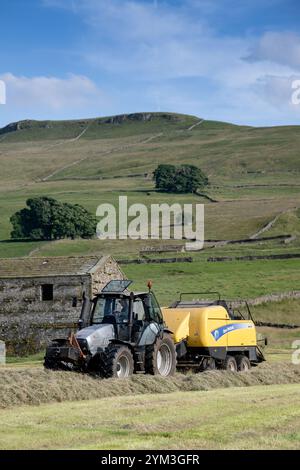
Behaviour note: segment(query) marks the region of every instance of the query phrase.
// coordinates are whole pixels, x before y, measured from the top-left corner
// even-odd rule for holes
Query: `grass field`
[[[169,394],[106,398],[84,402],[79,401],[29,407],[10,408],[0,411],[1,421],[6,424],[0,429],[0,449],[133,449],[299,449],[300,429],[300,384],[290,384],[231,389],[222,389],[203,392],[177,392]]]
[[[266,261],[264,260],[244,262],[211,263],[204,261],[196,261],[192,263],[176,263],[159,265],[155,264],[145,265],[130,265],[122,267],[129,279],[135,279],[135,289],[145,289],[145,280],[150,279],[154,282],[154,288],[161,304],[168,304],[179,298],[179,292],[202,292],[210,290],[219,291],[224,298],[234,299],[238,297],[245,298],[252,298],[271,293],[293,290],[299,288],[300,276],[299,259],[285,261],[279,260]]]
[[[287,245],[281,241],[263,241],[253,244],[222,245],[211,248],[208,244],[200,253],[188,253],[193,263],[134,265],[121,266],[126,275],[135,281],[134,289],[144,289],[148,278],[154,280],[154,289],[161,304],[167,305],[177,299],[180,292],[218,290],[226,298],[250,298],[300,289],[300,259],[213,263],[206,261],[210,257],[300,253],[300,193],[299,126],[256,128],[206,120],[189,130],[200,118],[191,115],[149,114],[128,117],[56,122],[39,122],[27,121],[9,129],[0,130],[0,258],[23,256],[59,256],[109,253],[118,259],[136,259],[145,247],[162,245],[161,241],[135,241],[63,240],[51,242],[11,241],[9,217],[25,206],[26,198],[47,195],[62,201],[81,204],[94,214],[98,205],[107,202],[117,205],[119,195],[127,195],[129,205],[138,202],[149,206],[154,203],[205,203],[205,239],[234,240],[251,237],[272,221],[271,225],[260,236],[292,235],[293,239]],[[299,367],[291,365],[292,342],[300,337],[300,330],[260,327],[259,331],[269,336],[269,345],[266,350],[267,363],[246,374],[229,374],[221,371],[205,374],[178,375],[171,379],[137,376],[128,382],[102,381],[78,374],[44,372],[42,366],[43,352],[27,358],[8,358],[8,365],[0,369],[0,419],[5,424],[0,431],[0,449],[166,449],[299,449],[300,429]],[[207,192],[215,203],[196,195],[161,194],[155,191],[151,173],[159,163],[188,163],[198,166],[208,174],[210,182]],[[253,317],[263,322],[300,324],[299,300],[286,299],[252,307]],[[181,256],[187,253],[147,254],[147,258]],[[179,244],[174,239],[166,244]]]

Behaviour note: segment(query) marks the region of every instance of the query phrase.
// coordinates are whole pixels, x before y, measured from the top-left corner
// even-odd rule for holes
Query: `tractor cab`
[[[95,298],[91,302],[87,301],[88,305],[84,303],[81,316],[79,322],[79,329],[86,328],[87,326],[104,325],[108,324],[113,325],[115,334],[115,339],[132,343],[137,343],[142,331],[152,322],[156,323],[159,327],[163,327],[164,323],[162,313],[159,305],[154,293],[150,290],[147,292],[129,292],[128,288],[132,282],[128,280],[114,280],[109,282]]]

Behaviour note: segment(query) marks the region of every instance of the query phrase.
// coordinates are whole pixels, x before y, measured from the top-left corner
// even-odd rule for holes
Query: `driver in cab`
[[[129,308],[128,301],[125,299],[117,299],[114,312],[115,317],[117,322],[119,323],[123,323],[128,321],[129,312]]]

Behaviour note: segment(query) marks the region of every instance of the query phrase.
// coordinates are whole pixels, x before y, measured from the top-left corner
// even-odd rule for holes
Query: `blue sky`
[[[21,119],[62,119],[92,117],[140,111],[167,111],[193,114],[203,118],[255,125],[300,124],[300,106],[291,103],[292,82],[300,77],[300,0],[101,0],[2,0],[0,7],[0,40],[0,79],[5,82],[7,91],[7,105],[0,105],[0,126]]]

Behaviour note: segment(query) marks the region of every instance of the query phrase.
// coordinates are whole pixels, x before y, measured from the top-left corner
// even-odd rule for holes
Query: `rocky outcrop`
[[[146,122],[151,121],[158,118],[165,120],[172,121],[179,121],[179,117],[177,115],[170,113],[134,113],[130,114],[126,114],[118,115],[103,119],[98,120],[100,125],[104,123],[109,124],[121,124],[127,121],[133,121]]]
[[[51,121],[38,121],[28,120],[25,120],[21,121],[8,124],[7,126],[1,129],[0,130],[0,135],[18,131],[26,130],[35,127],[35,128],[46,129],[51,127]]]
[[[25,120],[8,124],[8,125],[0,130],[0,135],[33,128],[38,129],[47,129],[58,126],[61,123],[68,123],[72,126],[84,127],[88,126],[92,122],[96,122],[99,126],[105,124],[120,125],[126,122],[149,122],[158,119],[170,122],[177,122],[186,117],[172,113],[161,113],[149,112],[147,113],[138,113],[124,114],[102,118],[64,121],[45,121]]]

